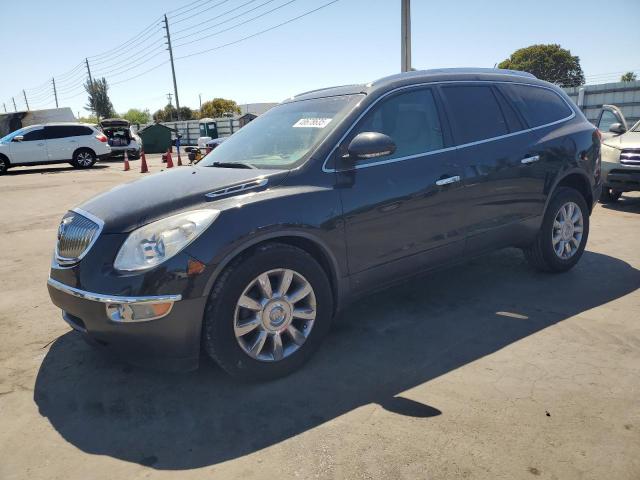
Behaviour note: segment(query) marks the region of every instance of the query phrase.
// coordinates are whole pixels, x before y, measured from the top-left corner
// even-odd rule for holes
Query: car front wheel
[[[546,211],[541,228],[537,235],[536,239],[529,247],[524,249],[525,255],[530,264],[538,270],[557,273],[569,270],[578,262],[584,251],[587,242],[589,231],[589,213],[587,205],[582,195],[576,189],[561,187],[554,195]]]
[[[0,156],[0,175],[3,175],[8,170],[9,164],[8,159],[7,161],[4,157]]]
[[[73,158],[72,165],[76,168],[89,168],[93,166],[96,161],[96,157],[93,151],[86,149],[76,151]]]
[[[303,250],[289,245],[275,243],[265,245],[233,262],[221,275],[211,293],[205,313],[203,332],[203,343],[206,351],[223,369],[233,376],[245,380],[268,380],[287,375],[301,366],[318,347],[329,329],[333,312],[333,302],[330,285],[324,270],[312,256]]]

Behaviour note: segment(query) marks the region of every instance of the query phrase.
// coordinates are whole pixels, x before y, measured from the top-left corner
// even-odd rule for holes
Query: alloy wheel
[[[93,156],[88,152],[81,152],[77,154],[76,159],[77,163],[82,166],[88,166],[92,163],[93,159]]]
[[[566,202],[558,211],[554,220],[552,232],[552,242],[554,251],[559,258],[566,260],[572,257],[578,251],[583,237],[584,221],[582,212],[579,206],[573,202]]]
[[[281,268],[262,273],[249,283],[237,301],[234,317],[234,331],[236,339],[244,352],[252,358],[261,361],[272,362],[279,361],[293,354],[305,343],[313,327],[316,316],[316,298],[313,288],[306,278],[294,270]]]

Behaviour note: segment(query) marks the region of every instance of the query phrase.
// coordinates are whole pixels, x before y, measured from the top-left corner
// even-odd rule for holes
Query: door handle
[[[44,143],[38,143],[37,146],[44,146]]]
[[[441,186],[458,182],[460,181],[460,176],[454,176],[445,178],[435,181],[436,185]]]
[[[521,161],[522,164],[530,164],[539,161],[540,159],[539,155],[534,155],[536,156],[531,156],[523,158]]]

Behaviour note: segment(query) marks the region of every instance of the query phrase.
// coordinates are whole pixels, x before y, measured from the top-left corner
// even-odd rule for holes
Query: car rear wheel
[[[253,252],[234,261],[221,275],[210,296],[205,313],[203,332],[203,345],[208,354],[226,371],[233,376],[245,380],[269,380],[289,374],[301,366],[319,346],[330,326],[333,309],[333,302],[330,285],[324,270],[313,257],[301,249],[289,245],[273,243],[262,246]]]
[[[94,152],[88,149],[82,149],[75,152],[73,159],[72,164],[75,168],[89,168],[93,166],[96,161],[96,157]]]
[[[600,199],[600,203],[615,203],[620,199],[622,192],[614,190],[608,187],[604,187],[601,194]]]
[[[559,273],[571,269],[579,260],[583,253],[587,242],[589,230],[589,213],[587,205],[582,195],[573,188],[561,187],[554,195],[546,211],[541,228],[533,244],[524,249],[525,256],[531,265],[540,271]]]

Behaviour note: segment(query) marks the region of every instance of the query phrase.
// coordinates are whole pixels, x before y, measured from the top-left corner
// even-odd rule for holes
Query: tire
[[[609,203],[615,203],[620,199],[622,192],[614,190],[608,187],[604,187],[601,194],[599,201],[604,204]]]
[[[313,257],[305,251],[287,244],[271,243],[259,247],[253,251],[236,259],[223,272],[211,292],[204,315],[203,334],[203,348],[221,368],[234,377],[247,381],[265,381],[288,375],[307,361],[319,346],[329,330],[333,314],[333,297],[328,279],[323,269]],[[268,300],[257,278],[266,274],[273,294],[273,300]],[[292,272],[291,281],[284,297],[278,295],[287,271]],[[291,304],[286,300],[293,297],[294,293],[303,291],[307,283],[312,291]],[[291,313],[294,307],[298,314],[304,313],[307,318],[296,318]],[[250,302],[252,298],[262,300],[261,306],[254,303]],[[315,309],[315,317],[310,318]],[[250,352],[252,345],[254,353]]]
[[[536,269],[544,272],[557,273],[568,271],[578,262],[584,251],[588,239],[589,229],[589,212],[588,207],[582,195],[574,188],[562,187],[557,190],[549,204],[543,220],[541,228],[536,237],[535,241],[527,248],[523,249],[528,262]],[[562,215],[561,209],[565,209],[571,204],[580,211],[580,223],[576,222],[572,228],[558,229],[560,223],[556,224],[556,217]],[[557,251],[561,246],[568,244],[573,253],[567,253],[566,248],[562,248],[560,255]],[[558,243],[554,243],[554,238],[561,238]],[[574,210],[571,216],[575,219],[576,215]],[[564,240],[571,237],[569,241]]]
[[[80,149],[74,152],[73,159],[71,164],[76,168],[83,169],[87,168],[91,168],[95,163],[97,159],[95,154],[92,150],[88,149]]]
[[[0,175],[2,175],[6,173],[10,165],[10,164],[7,158],[3,156],[0,155]]]

